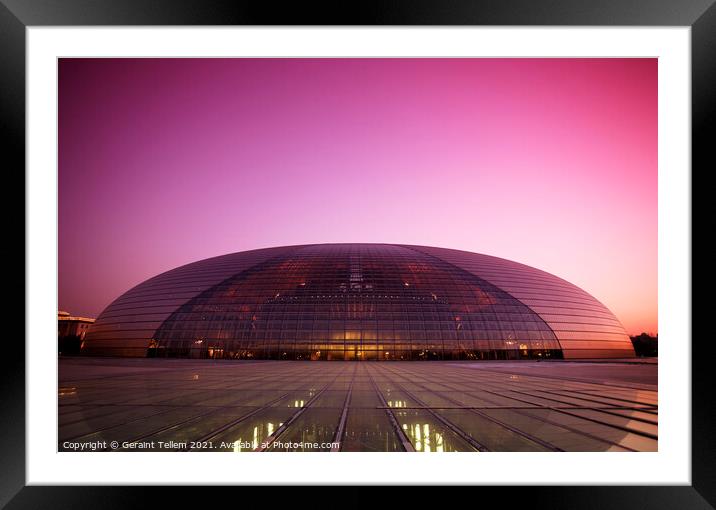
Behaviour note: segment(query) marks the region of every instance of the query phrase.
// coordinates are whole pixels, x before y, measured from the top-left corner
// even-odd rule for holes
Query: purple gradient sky
[[[122,292],[149,277],[182,264],[220,254],[276,245],[333,242],[387,242],[435,245],[501,256],[538,267],[579,285],[606,304],[632,333],[657,331],[657,59],[165,59],[61,59],[59,66],[59,307],[75,314],[95,316]]]

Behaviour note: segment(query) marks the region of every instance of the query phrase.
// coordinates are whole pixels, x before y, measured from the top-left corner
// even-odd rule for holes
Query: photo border
[[[3,77],[1,100],[3,138],[7,144],[5,155],[24,167],[25,107],[25,27],[44,25],[332,25],[637,25],[675,25],[692,26],[692,156],[694,164],[703,167],[713,162],[707,128],[715,113],[713,89],[716,73],[716,9],[711,1],[686,1],[673,5],[637,0],[633,2],[593,2],[578,0],[551,2],[549,8],[527,1],[504,1],[497,7],[467,2],[450,2],[450,9],[442,8],[438,2],[416,2],[357,10],[348,20],[341,14],[328,11],[312,12],[304,8],[272,13],[269,5],[265,10],[243,6],[223,6],[187,1],[158,2],[151,10],[141,8],[141,2],[122,1],[87,3],[77,0],[58,1],[6,1],[0,7],[0,73]],[[716,496],[716,440],[713,435],[715,409],[711,393],[713,377],[705,345],[693,344],[692,349],[692,487],[597,487],[581,488],[529,487],[530,503],[555,508],[572,508],[576,506],[634,505],[655,508],[708,508]],[[138,488],[85,489],[78,487],[25,487],[25,356],[23,343],[8,341],[1,399],[4,419],[0,421],[0,435],[5,441],[0,468],[0,505],[12,499],[10,508],[79,506],[102,501],[102,505],[131,501]],[[8,199],[4,204],[7,218],[13,218]]]

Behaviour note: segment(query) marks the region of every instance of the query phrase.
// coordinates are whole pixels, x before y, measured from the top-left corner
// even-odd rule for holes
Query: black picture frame
[[[692,169],[714,169],[709,126],[716,117],[716,0],[508,0],[479,2],[472,0],[416,0],[319,4],[296,3],[277,6],[269,2],[238,2],[207,0],[0,0],[0,127],[3,137],[5,166],[6,190],[10,190],[9,178],[18,178],[17,187],[24,189],[25,146],[25,28],[32,26],[114,25],[449,25],[691,26],[692,73]],[[692,420],[692,486],[534,487],[480,488],[481,500],[492,497],[484,491],[508,491],[511,503],[523,500],[532,506],[558,508],[713,508],[716,503],[716,407],[711,393],[713,378],[707,338],[692,337]],[[0,505],[9,508],[105,508],[133,506],[145,499],[146,487],[45,487],[25,486],[25,349],[15,330],[4,340],[0,424]],[[175,488],[168,497],[181,498],[186,504],[197,495],[195,490]],[[5,218],[17,218],[17,206],[9,199],[2,201]],[[342,500],[350,500],[364,488],[353,488],[343,493]],[[3,249],[8,256],[17,252],[16,248]],[[11,222],[20,230],[20,221]]]

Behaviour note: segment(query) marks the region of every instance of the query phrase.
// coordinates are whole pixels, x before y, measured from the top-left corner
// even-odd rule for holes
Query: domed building
[[[268,248],[225,255],[188,264],[153,277],[121,295],[102,312],[84,339],[83,354],[97,356],[119,356],[296,360],[446,360],[599,358],[634,357],[632,344],[622,325],[605,306],[581,289],[549,273],[508,260],[480,254],[433,247],[385,244],[323,244]]]

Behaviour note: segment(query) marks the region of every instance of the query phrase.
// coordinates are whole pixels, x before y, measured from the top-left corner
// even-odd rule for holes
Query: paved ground
[[[547,377],[554,379],[562,379],[594,383],[615,386],[622,386],[656,391],[658,366],[652,357],[652,360],[610,361],[603,360],[597,361],[568,361],[535,363],[509,362],[503,362],[488,367],[483,364],[470,364],[473,368],[517,374]]]
[[[656,451],[658,438],[657,363],[649,362],[309,362],[62,358],[59,363],[58,449],[63,452],[84,447],[112,451],[112,441],[119,443],[117,450],[294,451]]]

